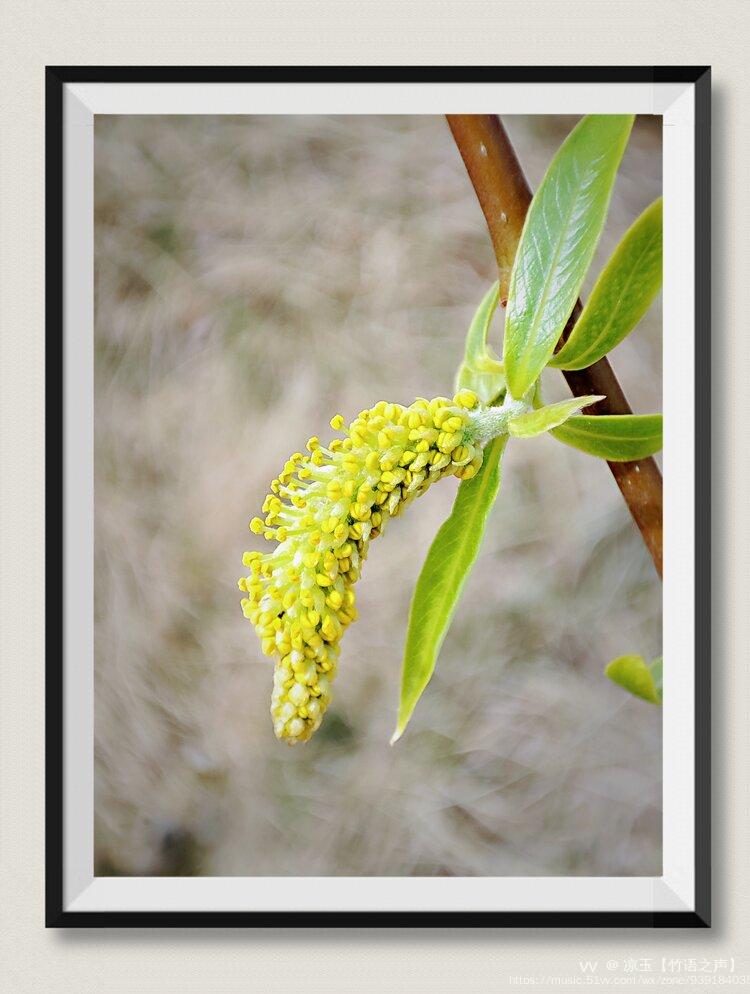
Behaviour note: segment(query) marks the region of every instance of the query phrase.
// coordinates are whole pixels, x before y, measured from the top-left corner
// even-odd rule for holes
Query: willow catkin
[[[323,447],[315,436],[307,442],[307,454],[295,453],[287,462],[263,503],[264,520],[256,517],[250,523],[251,530],[278,544],[270,553],[246,552],[242,559],[250,574],[239,579],[243,613],[254,625],[264,653],[276,659],[271,708],[275,735],[291,744],[307,740],[319,726],[330,699],[330,682],[335,677],[342,633],[356,617],[354,588],[371,541],[381,533],[390,517],[394,517],[438,479],[451,474],[466,480],[478,473],[483,453],[472,431],[471,411],[478,405],[475,393],[463,389],[453,398],[418,399],[409,407],[383,402],[363,412],[345,429],[342,415],[333,417],[330,427],[344,434]]]

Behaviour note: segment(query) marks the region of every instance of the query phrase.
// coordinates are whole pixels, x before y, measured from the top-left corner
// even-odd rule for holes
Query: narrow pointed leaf
[[[559,441],[592,455],[611,461],[631,461],[645,458],[659,451],[663,444],[663,419],[661,414],[631,415],[573,416],[564,424],[552,430],[551,434]]]
[[[596,362],[622,341],[635,327],[645,314],[662,284],[662,201],[660,197],[645,210],[626,233],[600,275],[589,298],[568,340],[559,352],[553,355],[549,364],[558,368],[572,370],[582,369]]]
[[[456,379],[456,388],[460,390],[466,388],[473,390],[484,404],[488,404],[495,399],[505,385],[505,380],[502,370],[502,365],[487,344],[488,331],[499,300],[499,284],[496,282],[484,297],[471,322],[466,339],[464,359],[458,371]]]
[[[504,363],[509,389],[515,398],[522,399],[549,360],[575,304],[603,227],[616,174],[633,122],[633,115],[589,115],[582,119],[555,155],[533,200],[526,218],[511,277],[505,327]]]
[[[410,611],[403,665],[397,728],[390,742],[395,742],[404,731],[418,701],[433,673],[438,655],[460,597],[463,587],[478,553],[489,513],[499,490],[500,480],[500,461],[508,436],[502,436],[495,439],[486,446],[483,464],[479,472],[473,479],[461,482],[451,513],[439,530],[427,555],[414,591]]]
[[[605,674],[608,678],[634,695],[644,700],[658,705],[662,704],[662,658],[657,659],[649,665],[645,661],[642,656],[633,654],[621,656],[609,662],[605,669]]]
[[[510,419],[508,427],[509,434],[519,438],[532,437],[550,430],[562,424],[585,407],[590,406],[605,398],[600,395],[591,395],[571,399],[545,406]]]

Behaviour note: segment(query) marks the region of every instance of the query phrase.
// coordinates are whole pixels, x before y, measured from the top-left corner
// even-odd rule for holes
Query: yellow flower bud
[[[330,698],[330,682],[336,672],[340,641],[345,629],[357,616],[353,586],[360,574],[371,540],[381,533],[389,518],[397,515],[436,480],[450,474],[466,480],[477,474],[483,455],[470,430],[472,414],[479,401],[471,391],[462,390],[453,398],[418,399],[409,407],[383,402],[361,413],[346,429],[342,415],[333,416],[330,427],[345,434],[324,449],[315,435],[307,441],[307,454],[293,453],[262,504],[266,520],[252,518],[250,529],[278,543],[270,553],[245,552],[242,563],[253,574],[239,580],[242,612],[256,628],[263,652],[276,660],[271,707],[275,735],[291,743],[308,740],[321,723]]]
[[[478,397],[472,390],[464,389],[457,393],[454,398],[454,403],[463,408],[470,410],[474,409],[478,404]]]

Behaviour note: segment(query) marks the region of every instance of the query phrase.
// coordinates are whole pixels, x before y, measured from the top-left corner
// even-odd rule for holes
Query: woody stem
[[[496,115],[447,115],[448,123],[485,217],[496,257],[500,286],[501,303],[506,304],[510,273],[532,194],[504,126]],[[661,474],[653,458],[630,462],[612,462],[608,464],[653,561],[658,574],[662,574],[663,493]],[[562,372],[574,396],[603,395],[604,399],[586,409],[586,413],[617,415],[633,413],[607,358],[603,358],[586,369]],[[579,300],[561,336],[561,344],[567,339],[582,310]]]

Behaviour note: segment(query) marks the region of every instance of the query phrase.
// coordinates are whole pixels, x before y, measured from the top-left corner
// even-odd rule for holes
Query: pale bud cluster
[[[463,389],[453,398],[418,399],[409,407],[383,402],[361,413],[346,429],[341,414],[331,419],[331,427],[345,435],[323,447],[315,436],[307,442],[307,453],[295,453],[287,462],[262,506],[266,519],[253,518],[250,530],[278,543],[271,553],[247,552],[242,559],[250,574],[239,580],[244,615],[254,624],[264,653],[276,659],[271,710],[276,736],[291,743],[307,740],[319,726],[330,698],[330,683],[336,673],[340,639],[346,627],[356,618],[354,587],[367,554],[369,542],[382,532],[387,522],[438,479],[451,474],[466,480],[476,475],[482,463],[482,451],[471,430],[471,411],[478,405],[475,393]]]

